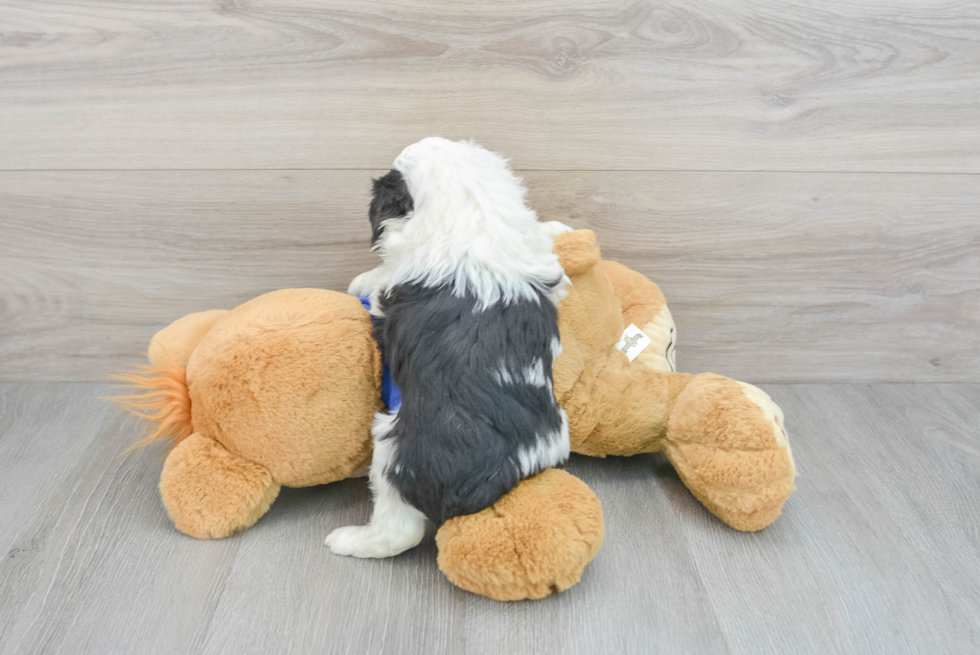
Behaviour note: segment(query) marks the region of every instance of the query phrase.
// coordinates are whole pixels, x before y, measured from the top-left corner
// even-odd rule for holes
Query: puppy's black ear
[[[400,171],[392,169],[388,174],[373,180],[372,198],[369,209],[369,218],[372,228],[372,246],[377,242],[383,231],[382,222],[388,219],[404,217],[413,210],[413,200],[410,194],[406,183]]]

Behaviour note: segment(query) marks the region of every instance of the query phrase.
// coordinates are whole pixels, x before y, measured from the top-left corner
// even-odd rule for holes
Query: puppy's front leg
[[[419,544],[424,535],[426,518],[419,510],[405,502],[396,488],[388,481],[385,472],[394,460],[395,445],[392,439],[385,438],[394,422],[395,416],[378,413],[373,431],[375,438],[375,448],[369,475],[370,482],[374,496],[374,507],[370,523],[365,526],[352,526],[336,529],[327,536],[325,543],[334,554],[368,558],[380,558],[394,556]]]
[[[551,237],[554,238],[561,234],[572,231],[575,229],[559,221],[550,221],[539,224],[542,230]]]
[[[360,274],[353,279],[348,288],[347,293],[354,296],[370,296],[374,289],[379,286],[381,276],[380,267],[373,269]]]

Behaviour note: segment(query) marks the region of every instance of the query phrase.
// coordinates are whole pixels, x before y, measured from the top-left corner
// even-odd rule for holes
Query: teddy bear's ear
[[[593,267],[600,261],[601,255],[592,230],[576,230],[560,234],[554,238],[554,251],[559,257],[560,262],[569,277],[574,277],[584,273]]]

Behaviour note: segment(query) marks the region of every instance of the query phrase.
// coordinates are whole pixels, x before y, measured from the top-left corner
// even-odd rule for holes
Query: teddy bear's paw
[[[740,381],[736,381],[741,388],[744,395],[761,410],[767,421],[772,424],[773,439],[778,446],[786,449],[794,477],[796,473],[787,431],[785,427],[783,411],[771,398],[768,394],[756,386]]]
[[[655,371],[666,372],[676,372],[675,348],[677,339],[677,330],[671,312],[665,303],[654,319],[640,328],[652,342],[638,354],[635,361],[641,363]]]
[[[549,469],[523,481],[491,507],[475,514],[454,517],[442,525],[436,535],[439,567],[453,584],[474,593],[498,600],[536,599],[570,588],[578,582],[586,566],[598,552],[604,538],[604,526],[601,503],[584,482],[563,470]]]
[[[279,493],[280,485],[264,466],[231,453],[216,441],[196,432],[179,443],[167,457],[161,476],[159,488],[168,513],[180,531],[197,539],[221,539],[249,528],[266,512]]]
[[[350,526],[336,529],[327,536],[325,543],[334,554],[364,558],[384,558],[397,555],[418,545],[424,534],[424,523],[420,530],[413,527],[401,531],[385,530],[372,525],[360,526]]]
[[[765,392],[751,385],[712,374],[702,374],[694,377],[675,402],[664,444],[664,451],[689,489],[711,512],[736,529],[750,531],[762,529],[776,519],[793,489],[797,473],[780,409]]]

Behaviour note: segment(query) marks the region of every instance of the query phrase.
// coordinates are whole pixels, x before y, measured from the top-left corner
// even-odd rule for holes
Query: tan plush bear
[[[317,289],[288,289],[265,294],[230,311],[210,311],[183,317],[154,336],[147,354],[151,364],[142,372],[118,377],[143,391],[118,400],[157,426],[140,444],[171,436],[178,442],[165,461],[159,484],[164,503],[178,530],[198,538],[222,538],[252,526],[272,504],[281,487],[322,484],[365,473],[371,454],[370,426],[375,412],[384,410],[381,395],[382,364],[367,313],[355,297]],[[622,265],[602,260],[591,230],[559,234],[554,244],[572,284],[559,312],[563,352],[554,365],[555,393],[569,415],[572,450],[592,457],[664,451],[689,489],[717,516],[739,530],[758,530],[773,522],[793,488],[794,467],[779,408],[756,387],[711,374],[694,376],[673,372],[674,327],[664,299],[656,285]],[[584,483],[565,471],[550,469],[525,481],[487,510],[447,521],[436,533],[440,569],[459,587],[500,600],[539,598],[574,585],[601,545],[604,529],[600,503]],[[633,323],[652,340],[632,361],[626,353],[637,339],[624,337],[624,329]]]
[[[583,229],[557,237],[556,248],[573,288],[558,311],[563,351],[554,368],[556,394],[569,416],[573,452],[594,456],[623,455],[663,451],[691,492],[714,514],[737,530],[759,531],[776,519],[791,491],[796,473],[780,408],[758,387],[709,373],[694,375],[674,372],[674,345],[676,338],[673,320],[660,289],[644,276],[616,262],[602,260],[592,232]],[[632,361],[615,347],[630,324],[640,327],[653,341]]]

